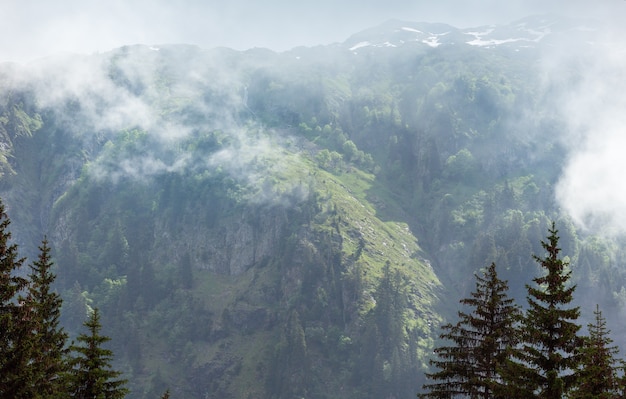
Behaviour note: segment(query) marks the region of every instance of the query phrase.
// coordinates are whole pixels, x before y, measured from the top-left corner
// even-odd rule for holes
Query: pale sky
[[[286,0],[57,0],[0,0],[0,62],[11,61],[23,62],[61,52],[91,54],[130,44],[147,44],[152,45],[176,43],[194,44],[204,48],[223,46],[241,50],[257,47],[266,47],[280,52],[301,45],[310,46],[344,41],[352,34],[394,18],[409,21],[444,22],[461,28],[500,23],[508,23],[532,14],[551,13],[621,19],[626,9],[626,1],[620,0],[365,0],[318,0],[312,1]]]

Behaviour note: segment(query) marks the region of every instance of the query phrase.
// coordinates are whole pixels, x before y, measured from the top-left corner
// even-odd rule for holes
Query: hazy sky
[[[22,62],[59,52],[90,53],[105,51],[127,44],[151,44],[182,43],[195,44],[205,48],[224,46],[242,50],[254,47],[266,47],[279,51],[302,45],[309,46],[343,41],[352,34],[394,18],[411,21],[446,22],[461,28],[496,23],[507,23],[531,14],[554,13],[598,16],[602,18],[625,15],[626,3],[622,0],[376,0],[180,0],[176,1],[168,0],[0,0],[0,61],[15,61]]]

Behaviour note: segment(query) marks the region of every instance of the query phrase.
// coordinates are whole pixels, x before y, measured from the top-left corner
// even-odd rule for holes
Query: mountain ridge
[[[505,45],[519,50],[522,48],[535,47],[538,41],[584,31],[588,34],[598,30],[599,22],[586,19],[579,19],[565,18],[554,15],[534,15],[517,20],[508,24],[488,25],[461,29],[447,24],[437,23],[403,21],[396,19],[389,20],[378,26],[364,30],[352,36],[341,44],[349,47],[351,52],[367,46],[382,47],[395,47],[417,43],[431,47],[447,46],[464,44],[481,47],[495,47]]]
[[[99,306],[121,364],[132,381],[132,398],[152,397],[168,385],[177,397],[273,397],[314,396],[319,398],[413,396],[420,388],[440,323],[455,316],[458,299],[471,289],[474,272],[494,261],[504,277],[518,284],[535,271],[532,255],[542,251],[540,242],[552,220],[557,220],[564,253],[569,255],[583,302],[600,299],[615,313],[621,310],[625,278],[615,265],[626,264],[616,244],[580,232],[555,200],[554,187],[566,162],[563,135],[569,126],[556,109],[555,100],[570,92],[571,85],[545,87],[538,57],[561,40],[547,40],[547,20],[536,17],[479,34],[470,29],[446,33],[448,26],[393,21],[341,43],[286,51],[210,49],[184,45],[127,46],[97,55],[68,57],[69,61],[4,66],[0,81],[1,193],[13,222],[15,237],[30,259],[44,233],[54,246],[59,290],[64,296],[64,322],[70,332],[76,331],[88,307]],[[524,298],[524,285],[510,284],[513,297]],[[474,47],[462,40],[474,39],[501,43]],[[530,43],[541,51],[514,51]],[[526,40],[508,41],[520,32],[527,32]],[[398,47],[380,46],[397,39]],[[352,49],[366,38],[371,44]]]

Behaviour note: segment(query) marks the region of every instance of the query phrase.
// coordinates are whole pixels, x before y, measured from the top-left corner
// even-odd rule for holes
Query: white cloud
[[[611,235],[616,234],[626,234],[626,143],[626,72],[626,52],[619,46],[623,32],[612,31],[613,35],[600,38],[595,45],[585,49],[568,47],[557,58],[560,62],[550,63],[551,77],[560,82],[565,89],[561,97],[555,99],[568,128],[564,143],[568,151],[563,173],[557,185],[557,200],[579,225],[595,233]]]
[[[418,21],[444,22],[461,27],[506,23],[530,14],[550,12],[599,17],[609,26],[621,22],[626,10],[626,2],[618,0],[572,0],[567,3],[532,0],[515,0],[504,2],[493,0],[462,0],[434,2],[407,0],[393,0],[382,2],[367,0],[300,2],[236,0],[227,2],[214,0],[187,0],[176,2],[161,0],[112,1],[70,0],[59,2],[45,2],[34,0],[0,0],[0,37],[12,39],[0,41],[0,61],[13,60],[23,61],[60,52],[93,53],[135,43],[154,45],[170,43],[187,43],[209,48],[223,45],[240,49],[265,46],[281,50],[296,46],[341,41],[357,31],[393,18]],[[626,81],[621,73],[626,67],[620,31],[614,46],[587,56],[580,70],[567,73],[563,69],[580,55],[581,48],[564,46],[545,61],[548,78],[560,82],[568,88],[558,100],[559,108],[569,125],[567,164],[558,186],[558,198],[564,208],[581,224],[591,228],[608,222],[607,230],[626,231],[626,188],[619,171],[626,170],[626,157],[620,156],[619,149],[626,148],[623,111],[626,107]],[[185,137],[190,129],[183,121],[162,119],[155,111],[154,103],[161,97],[153,81],[154,71],[137,60],[119,65],[130,79],[144,84],[141,95],[111,82],[105,58],[79,58],[69,64],[62,58],[51,70],[48,59],[45,73],[41,63],[30,63],[29,69],[43,85],[37,91],[41,105],[55,107],[75,97],[80,103],[83,115],[94,130],[120,131],[126,128],[139,127],[159,136],[164,142]],[[214,74],[210,76],[193,64],[178,66],[189,78],[169,88],[179,99],[192,98],[198,91],[219,81],[232,88],[238,86],[236,72],[212,66]],[[127,173],[147,174],[183,167],[186,161],[167,164],[153,157],[121,165]],[[235,173],[245,170],[246,164],[227,163],[229,152],[222,152],[222,163]],[[215,128],[227,129],[235,125],[227,112],[223,118],[214,120]],[[206,116],[221,114],[201,102],[196,102],[197,112]],[[246,148],[245,154],[263,153],[264,143]],[[225,101],[236,104],[239,94],[231,91],[224,94]]]

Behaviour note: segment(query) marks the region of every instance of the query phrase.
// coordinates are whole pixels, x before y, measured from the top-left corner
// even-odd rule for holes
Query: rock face
[[[239,275],[250,268],[263,262],[274,253],[283,237],[287,216],[285,210],[280,207],[276,207],[260,209],[254,207],[242,213],[220,219],[216,225],[212,226],[203,225],[200,221],[196,223],[183,225],[182,230],[175,241],[171,241],[171,234],[163,227],[157,226],[155,230],[155,247],[160,257],[173,257],[167,254],[172,248],[172,244],[180,246],[185,244],[186,248],[179,247],[174,254],[174,262],[181,258],[182,254],[188,251],[193,268],[206,269],[220,274],[231,275]]]

